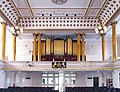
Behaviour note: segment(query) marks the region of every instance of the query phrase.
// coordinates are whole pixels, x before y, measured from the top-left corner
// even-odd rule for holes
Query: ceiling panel
[[[97,14],[100,9],[89,9],[89,12],[88,10],[87,16],[97,16]]]
[[[24,16],[32,16],[29,9],[19,9],[19,10],[23,17]]]
[[[91,7],[92,8],[98,8],[102,7],[102,3],[103,4],[105,0],[93,0]]]
[[[18,8],[28,8],[28,6],[26,2],[25,1],[27,0],[13,0],[17,7]]]
[[[60,16],[58,15],[62,16],[66,16],[67,13],[69,17],[70,16],[75,16],[73,15],[79,16],[83,16],[85,14],[85,10],[87,9],[33,9],[33,12],[34,16],[42,16],[43,13],[45,16],[50,16],[51,13],[53,17],[54,16]]]
[[[89,4],[89,0],[68,0],[65,4],[59,5],[53,3],[52,0],[28,0],[30,4],[31,7],[34,8],[87,8],[88,4]]]

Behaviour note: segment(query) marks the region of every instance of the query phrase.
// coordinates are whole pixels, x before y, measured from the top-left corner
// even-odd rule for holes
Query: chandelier
[[[107,29],[107,27],[105,26],[103,26],[102,21],[99,16],[98,19],[100,23],[100,25],[96,28],[95,29],[96,34],[102,34],[106,33]]]
[[[13,27],[11,27],[12,32],[18,35],[18,34],[23,33],[23,28],[20,28],[18,25],[20,19],[19,17],[17,21],[16,19],[16,25]]]

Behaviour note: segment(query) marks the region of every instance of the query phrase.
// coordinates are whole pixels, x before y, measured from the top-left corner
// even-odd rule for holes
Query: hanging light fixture
[[[16,26],[15,27],[11,27],[12,32],[16,34],[24,33],[23,32],[23,28],[20,28],[18,25],[20,19],[19,17],[17,21],[16,19]]]
[[[100,25],[96,28],[95,29],[96,34],[102,34],[106,33],[107,29],[107,27],[102,25],[102,21],[98,16],[98,19],[100,23]]]

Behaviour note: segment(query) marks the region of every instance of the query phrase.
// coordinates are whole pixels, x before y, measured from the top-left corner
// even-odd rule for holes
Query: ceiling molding
[[[63,8],[65,7],[61,8],[30,8],[33,9],[41,9],[39,10],[45,9],[49,9],[47,10],[52,9],[54,10],[55,9],[66,9],[64,10],[69,9],[88,9],[86,8],[70,8],[72,7],[68,8]],[[92,7],[91,9],[99,9],[101,8],[96,8]],[[17,8],[20,9],[30,9],[28,8]]]
[[[32,15],[33,17],[34,15],[29,2],[28,0],[25,0],[28,5],[30,11]]]
[[[86,11],[84,16],[86,16],[88,12],[93,1],[94,0],[90,0],[88,6],[87,10]]]

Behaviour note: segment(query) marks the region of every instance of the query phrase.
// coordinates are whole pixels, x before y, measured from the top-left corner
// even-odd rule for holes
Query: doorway
[[[99,87],[99,77],[93,77],[93,87]]]

